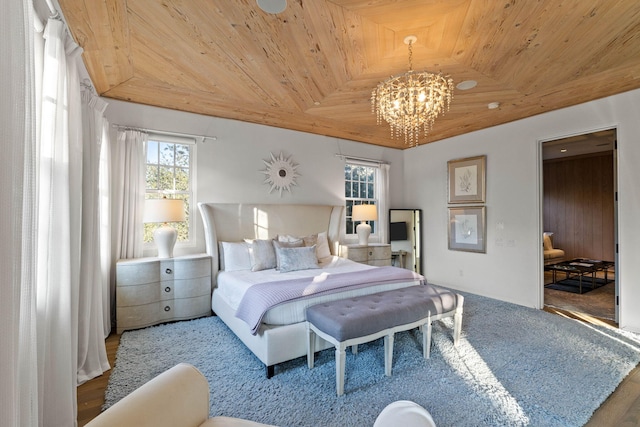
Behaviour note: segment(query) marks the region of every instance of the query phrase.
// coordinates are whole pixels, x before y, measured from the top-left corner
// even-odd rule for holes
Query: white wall
[[[619,233],[620,253],[617,276],[620,286],[620,327],[640,332],[640,312],[634,309],[640,299],[640,280],[633,267],[640,254],[640,230],[636,216],[640,210],[640,192],[635,187],[640,181],[640,90],[630,92],[407,150],[401,151],[333,138],[110,100],[107,115],[111,123],[161,130],[216,136],[217,140],[197,145],[197,201],[281,203],[343,203],[343,163],[335,157],[336,153],[390,161],[391,208],[423,208],[424,258],[425,275],[431,282],[532,307],[542,307],[541,210],[540,145],[542,141],[616,126],[618,138]],[[448,251],[447,246],[447,160],[487,154],[487,254]],[[269,187],[264,182],[264,161],[281,152],[291,157],[299,166],[300,177],[291,194],[268,193]],[[197,215],[196,247],[176,249],[177,254],[204,251],[200,219]],[[499,222],[505,225],[501,231],[495,226]],[[496,244],[500,238],[503,246]]]
[[[640,311],[636,308],[640,299],[640,278],[636,265],[640,259],[640,226],[637,218],[640,209],[640,89],[618,95],[449,139],[404,151],[405,182],[405,202],[412,207],[423,209],[424,252],[425,275],[430,282],[527,306],[540,308],[543,300],[542,288],[540,142],[616,126],[618,141],[618,181],[619,201],[618,210],[619,262],[616,276],[620,286],[620,327],[640,332]],[[481,254],[447,250],[447,160],[487,154],[487,253]],[[501,230],[496,226],[499,222],[505,225]]]
[[[404,199],[403,178],[403,155],[401,150],[385,148],[351,141],[224,119],[216,118],[107,99],[109,104],[106,114],[111,124],[209,136],[215,136],[216,140],[209,139],[202,143],[197,143],[196,198],[198,202],[235,203],[239,202],[307,204],[344,204],[344,161],[335,155],[342,154],[390,162],[390,206],[399,207]],[[292,187],[291,193],[284,191],[281,198],[278,191],[269,192],[270,186],[263,183],[265,176],[261,171],[267,169],[263,160],[271,160],[270,153],[278,156],[281,152],[298,164],[297,186]],[[196,244],[192,247],[175,247],[175,255],[204,252],[203,231],[199,215],[196,211]],[[155,249],[151,248],[144,255],[151,256],[155,254]]]

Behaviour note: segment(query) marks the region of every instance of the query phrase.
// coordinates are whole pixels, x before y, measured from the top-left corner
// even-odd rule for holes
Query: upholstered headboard
[[[344,232],[344,206],[316,205],[221,203],[198,203],[198,207],[202,216],[205,234],[206,252],[212,256],[212,278],[214,287],[219,267],[219,256],[218,241],[238,242],[247,239],[266,239],[273,238],[280,234],[304,236],[323,231],[327,231],[330,247],[333,254],[337,254],[339,242]]]

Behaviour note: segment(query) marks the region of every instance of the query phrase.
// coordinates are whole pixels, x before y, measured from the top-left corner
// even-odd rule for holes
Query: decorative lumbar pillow
[[[319,262],[324,262],[330,260],[332,256],[328,240],[327,232],[320,232],[320,233],[308,235],[309,236],[299,237],[288,235],[278,235],[278,241],[283,242],[294,242],[303,241],[305,246],[312,246],[316,245],[316,255]]]
[[[323,262],[328,260],[332,258],[331,252],[328,239],[327,232],[318,233],[317,238],[316,254],[319,262]]]
[[[304,247],[304,241],[301,239],[291,241],[279,241],[275,240],[272,242],[276,255],[276,269],[279,270],[280,266],[279,249],[284,248]]]
[[[251,263],[251,271],[259,271],[267,269],[271,269],[276,267],[276,257],[274,248],[271,240],[263,240],[259,239],[251,240],[246,240],[249,244],[249,251]]]
[[[292,271],[319,268],[316,255],[316,246],[311,246],[309,247],[300,247],[288,248],[282,247],[278,249],[278,253],[280,262],[280,272],[284,273]]]
[[[249,245],[245,242],[220,242],[219,246],[220,248],[220,270],[228,271],[249,270],[251,269],[251,261],[249,251]]]

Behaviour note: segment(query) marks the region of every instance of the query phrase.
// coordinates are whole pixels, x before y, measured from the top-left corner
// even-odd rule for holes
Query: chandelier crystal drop
[[[406,143],[411,147],[418,145],[421,131],[426,136],[431,129],[436,118],[447,111],[453,96],[453,80],[447,76],[426,72],[417,72],[412,70],[412,43],[417,40],[415,36],[409,36],[404,39],[405,44],[408,44],[409,56],[409,69],[406,73],[392,77],[381,83],[372,91],[371,100],[372,113],[376,114],[378,126],[384,120],[389,124],[392,139],[399,138],[402,134]]]

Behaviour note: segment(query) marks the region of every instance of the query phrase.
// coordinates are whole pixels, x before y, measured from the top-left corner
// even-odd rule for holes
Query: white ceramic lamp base
[[[173,258],[173,251],[177,238],[177,234],[176,230],[172,227],[166,224],[165,224],[157,228],[154,232],[154,241],[157,246],[158,250],[158,258]]]
[[[368,245],[368,240],[371,233],[371,227],[368,223],[361,222],[356,228],[356,232],[358,236],[359,244],[360,245],[364,245],[364,246]]]

